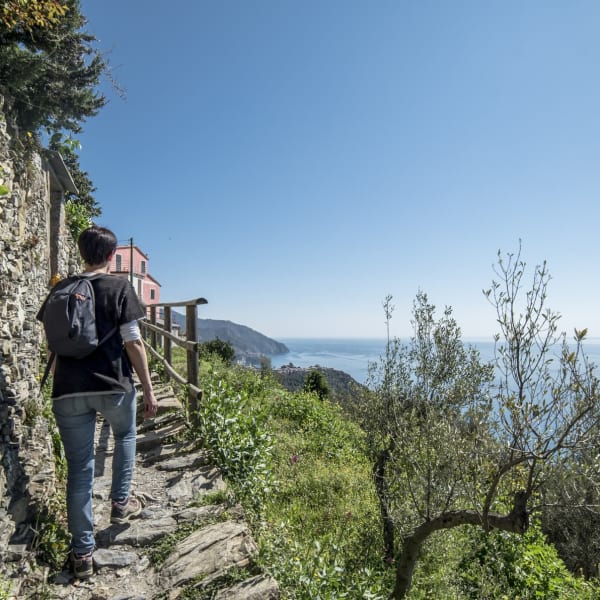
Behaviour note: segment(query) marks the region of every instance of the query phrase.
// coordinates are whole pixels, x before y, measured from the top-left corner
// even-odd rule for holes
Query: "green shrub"
[[[256,511],[260,511],[265,495],[271,491],[273,484],[272,472],[270,466],[271,436],[265,427],[260,414],[252,405],[245,390],[235,391],[225,380],[217,379],[207,383],[198,415],[197,432],[211,451],[218,465],[240,498]]]
[[[49,565],[52,570],[57,571],[61,570],[70,547],[70,536],[67,530],[66,517],[66,503],[62,494],[57,494],[48,500],[48,504],[38,513],[34,529],[34,539],[31,546],[36,550],[39,559]]]
[[[319,599],[335,600],[340,599],[357,599],[382,600],[389,597],[381,583],[381,575],[366,565],[350,568],[345,563],[344,549],[337,545],[335,540],[325,535],[322,540],[307,544],[287,539],[282,536],[275,548],[263,545],[260,555],[268,558],[271,571],[284,592],[284,597],[290,600]]]
[[[233,346],[230,342],[224,341],[217,337],[217,338],[203,342],[200,347],[200,354],[202,358],[207,358],[214,354],[221,359],[225,365],[230,365],[233,361],[235,357],[235,350]]]
[[[11,586],[9,582],[4,580],[1,575],[0,578],[0,600],[8,600],[12,597],[11,590]]]
[[[330,389],[326,379],[322,372],[315,369],[312,369],[307,373],[303,387],[303,391],[316,394],[321,400],[329,397],[330,393]]]
[[[593,584],[574,577],[567,569],[552,545],[547,543],[539,524],[536,520],[523,537],[517,535],[495,530],[488,533],[473,530],[470,551],[465,554],[461,563],[459,578],[461,586],[469,599],[490,599],[500,598],[525,600],[542,598],[546,600],[584,600],[596,598],[598,593]]]
[[[66,221],[70,231],[74,240],[77,240],[81,232],[91,226],[92,222],[88,207],[85,205],[69,199],[65,204]]]

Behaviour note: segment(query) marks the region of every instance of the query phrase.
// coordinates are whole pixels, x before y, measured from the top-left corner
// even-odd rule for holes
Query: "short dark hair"
[[[114,233],[110,230],[104,227],[94,225],[84,230],[79,236],[78,241],[79,252],[87,265],[99,265],[107,262],[109,255],[115,251],[117,246],[117,239]]]

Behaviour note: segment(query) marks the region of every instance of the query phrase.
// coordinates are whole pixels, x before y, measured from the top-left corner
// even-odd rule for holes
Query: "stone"
[[[104,549],[97,549],[94,553],[93,558],[96,568],[121,568],[129,566],[138,561],[138,557],[137,553],[118,550]]]
[[[267,575],[259,575],[254,577],[225,590],[221,590],[215,595],[215,600],[278,600],[280,597],[280,591],[277,582],[271,577]]]
[[[234,567],[243,567],[249,565],[251,558],[257,553],[257,547],[247,526],[236,522],[229,521],[224,523],[217,523],[196,531],[179,543],[173,552],[165,561],[160,572],[160,580],[164,588],[182,586],[198,577],[205,577]]]
[[[4,556],[6,561],[19,561],[27,555],[27,544],[9,544],[7,547],[6,552]]]
[[[16,499],[10,504],[9,510],[15,523],[21,523],[27,520],[31,513],[31,509],[29,503],[28,498],[24,497]]]
[[[65,586],[70,583],[73,577],[69,571],[62,571],[55,575],[52,581],[55,585]]]
[[[176,457],[164,461],[157,465],[157,469],[168,471],[182,471],[191,470],[209,463],[209,454],[205,451],[201,451],[196,453]]]
[[[226,511],[227,506],[223,504],[217,505],[209,505],[198,507],[190,507],[176,513],[173,516],[178,523],[192,523],[215,519],[221,515]]]
[[[174,481],[167,491],[167,495],[172,502],[181,504],[185,504],[192,500],[198,494],[205,494],[211,492],[226,490],[226,485],[222,478],[221,472],[216,467],[206,467],[197,472],[188,472],[184,473]]]
[[[146,420],[137,428],[138,434],[153,430],[158,430],[176,422],[180,423],[184,423],[184,419],[182,415],[178,413],[168,413],[155,418]]]
[[[141,452],[160,445],[169,438],[183,432],[186,428],[186,424],[182,421],[178,421],[167,427],[158,431],[150,431],[137,436],[136,442],[137,450]]]
[[[98,532],[98,539],[102,541],[103,545],[113,544],[114,545],[127,545],[135,547],[139,547],[146,546],[166,535],[173,532],[177,529],[177,523],[173,517],[164,517],[159,519],[137,519],[123,525],[112,525],[102,531]]]
[[[195,442],[191,441],[171,444],[164,444],[153,447],[143,451],[144,466],[148,466],[172,458],[181,454],[193,451],[195,448]]]
[[[143,556],[139,562],[135,565],[134,564],[133,569],[136,573],[140,573],[142,572],[150,567],[150,560],[147,556]]]

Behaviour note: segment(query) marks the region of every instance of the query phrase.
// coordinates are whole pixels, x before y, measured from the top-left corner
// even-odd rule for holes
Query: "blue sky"
[[[524,260],[531,266],[547,259],[552,276],[549,304],[563,315],[562,329],[588,326],[591,336],[600,337],[598,231],[600,180],[600,3],[589,1],[472,1],[236,0],[175,0],[169,3],[83,0],[82,7],[100,49],[107,53],[115,80],[127,91],[123,100],[104,82],[110,103],[83,128],[81,163],[94,181],[103,214],[97,222],[112,228],[123,241],[131,237],[149,256],[150,272],[161,283],[164,302],[204,296],[210,303],[199,309],[200,316],[243,323],[272,337],[384,337],[382,302],[387,293],[394,295],[393,334],[409,334],[411,302],[421,288],[437,306],[451,305],[466,337],[495,334],[494,313],[480,291],[491,283],[497,251],[514,252],[522,239]]]

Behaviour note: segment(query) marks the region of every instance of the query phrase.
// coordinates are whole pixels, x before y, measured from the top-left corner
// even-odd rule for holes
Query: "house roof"
[[[78,190],[67,167],[66,166],[62,157],[57,151],[47,150],[46,149],[45,154],[47,162],[50,168],[50,173],[59,184],[63,190],[71,193],[78,194]]]
[[[144,258],[148,261],[148,255],[143,252],[138,246],[134,245],[133,248],[135,250]],[[131,247],[129,244],[125,244],[127,245],[119,245],[117,246],[117,250],[125,250],[129,251]]]
[[[153,277],[150,274],[146,273],[145,276],[160,287],[162,287],[162,285]]]

